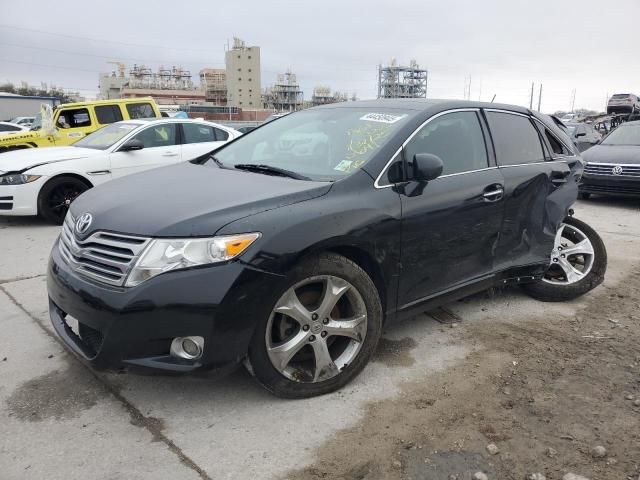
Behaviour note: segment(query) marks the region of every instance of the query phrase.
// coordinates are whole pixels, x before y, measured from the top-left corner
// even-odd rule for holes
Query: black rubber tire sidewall
[[[537,300],[552,302],[557,302],[571,300],[581,296],[592,290],[604,281],[607,265],[607,253],[604,243],[598,234],[587,224],[573,217],[567,217],[564,221],[566,224],[574,226],[585,234],[590,241],[594,249],[595,258],[591,270],[583,279],[576,283],[571,285],[555,285],[541,281],[534,283],[522,285],[525,292]]]
[[[48,222],[59,225],[63,223],[64,218],[59,218],[55,213],[51,211],[47,205],[48,198],[56,188],[64,184],[69,184],[76,185],[82,193],[90,188],[86,183],[79,179],[74,177],[66,177],[57,177],[50,180],[44,185],[40,191],[37,204],[38,210],[38,215]]]
[[[274,395],[285,398],[307,398],[333,392],[348,383],[362,371],[375,351],[381,332],[383,316],[379,295],[371,278],[357,264],[342,256],[332,253],[324,253],[316,257],[305,260],[288,274],[284,286],[268,303],[268,307],[256,327],[249,349],[249,359],[253,373],[259,382]],[[364,301],[367,311],[367,331],[364,343],[354,361],[335,377],[318,383],[302,383],[293,381],[280,374],[271,362],[266,351],[265,334],[270,314],[277,301],[288,288],[306,278],[319,275],[334,275],[346,280],[357,289]]]

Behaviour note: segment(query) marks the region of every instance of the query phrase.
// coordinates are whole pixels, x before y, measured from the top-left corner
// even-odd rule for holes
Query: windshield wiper
[[[272,166],[263,164],[237,164],[233,166],[237,169],[250,171],[255,172],[283,176],[299,180],[311,180],[310,178],[292,171],[287,170]]]

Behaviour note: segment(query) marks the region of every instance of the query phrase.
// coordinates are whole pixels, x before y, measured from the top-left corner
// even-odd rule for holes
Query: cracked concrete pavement
[[[82,479],[88,472],[97,479],[205,478],[226,479],[247,478],[266,479],[280,477],[314,462],[319,447],[341,430],[355,425],[363,416],[368,403],[398,396],[402,385],[454,365],[475,347],[455,342],[448,329],[425,315],[387,328],[377,357],[353,383],[332,395],[301,401],[286,401],[269,396],[242,368],[221,379],[206,375],[175,377],[105,374],[90,371],[64,350],[53,334],[48,319],[45,274],[47,255],[60,229],[30,218],[0,219],[0,325],[4,334],[0,336],[0,421],[4,429],[0,445],[0,477],[10,479]],[[592,225],[603,236],[609,252],[610,266],[606,281],[613,284],[623,278],[628,266],[640,260],[640,219],[637,200],[596,199],[576,204],[576,216]],[[479,296],[451,307],[466,322],[479,322],[490,316],[510,316],[517,322],[518,316],[530,309],[553,312],[574,311],[580,302],[551,307],[534,302],[516,291],[507,303]]]

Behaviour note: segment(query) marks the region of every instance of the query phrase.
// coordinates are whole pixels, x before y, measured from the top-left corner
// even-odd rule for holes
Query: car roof
[[[123,120],[115,123],[125,123],[141,125],[146,125],[154,123],[195,123],[206,124],[228,130],[233,130],[232,128],[217,123],[202,119],[180,118],[163,117],[159,118],[146,118]]]
[[[385,99],[365,100],[350,102],[344,102],[336,103],[320,106],[314,108],[377,108],[404,109],[420,111],[426,111],[435,109],[442,110],[461,108],[487,108],[508,110],[520,113],[529,113],[528,109],[523,107],[506,104],[473,101],[440,99],[425,99],[421,98],[417,99]]]

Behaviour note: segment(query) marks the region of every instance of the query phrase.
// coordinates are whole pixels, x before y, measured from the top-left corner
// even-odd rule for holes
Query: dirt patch
[[[540,472],[549,480],[560,480],[568,471],[598,480],[637,479],[640,474],[640,357],[640,273],[637,269],[614,289],[602,287],[592,293],[586,307],[573,316],[542,316],[535,312],[528,318],[463,323],[454,333],[477,349],[456,366],[406,385],[398,398],[369,404],[362,421],[356,427],[342,431],[318,449],[315,466],[288,473],[287,479],[414,479],[433,480],[468,479],[476,471],[483,471],[492,479],[522,480],[527,474]],[[607,449],[604,457],[594,458],[592,450],[597,444]],[[497,445],[499,452],[493,455],[485,449],[490,442]]]
[[[71,363],[67,368],[49,373],[25,382],[15,389],[6,401],[10,415],[24,421],[40,421],[51,418],[61,419],[76,417],[82,412],[94,406],[100,398],[107,394],[103,387],[87,374],[86,370],[82,367]]]
[[[381,336],[373,360],[375,362],[379,362],[391,367],[400,366],[412,366],[415,362],[414,358],[411,356],[410,351],[418,345],[415,340],[408,337],[398,340],[392,340]]]

